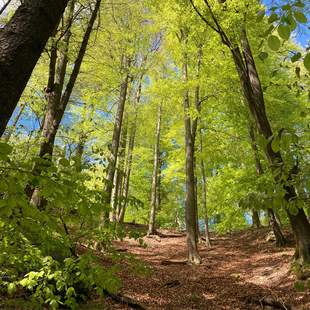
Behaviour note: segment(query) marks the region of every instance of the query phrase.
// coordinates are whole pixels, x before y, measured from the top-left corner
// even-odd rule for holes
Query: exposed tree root
[[[177,261],[168,260],[164,260],[159,263],[162,265],[187,265],[187,260]]]
[[[171,288],[176,287],[181,285],[181,282],[178,280],[173,280],[168,282],[167,282],[162,286],[164,287]]]
[[[140,304],[136,301],[130,298],[131,297],[124,296],[120,294],[114,294],[104,290],[104,293],[114,301],[119,302],[117,303],[125,304],[129,306],[134,309],[143,310],[147,310],[147,309],[144,305]]]
[[[254,303],[259,305],[263,308],[261,309],[267,309],[266,307],[272,307],[268,309],[275,309],[292,310],[292,307],[289,305],[281,301],[273,299],[272,297],[257,297],[259,296],[254,297],[252,296],[247,298],[247,302],[250,303]]]

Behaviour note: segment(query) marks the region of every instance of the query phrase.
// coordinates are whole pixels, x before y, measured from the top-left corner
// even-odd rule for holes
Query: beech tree
[[[1,104],[0,109],[0,135],[2,135],[24,89],[39,58],[45,46],[48,39],[55,30],[59,22],[63,12],[69,0],[43,1],[35,0],[25,2],[19,6],[14,15],[1,31],[0,36],[0,53],[1,57],[0,66],[0,100]]]

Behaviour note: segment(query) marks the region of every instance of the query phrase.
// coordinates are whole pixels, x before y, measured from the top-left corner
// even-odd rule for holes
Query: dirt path
[[[123,284],[122,294],[130,297],[142,304],[148,309],[261,309],[277,309],[275,308],[264,308],[252,301],[268,297],[290,306],[294,309],[310,309],[310,292],[299,293],[293,288],[294,278],[289,272],[290,261],[294,251],[291,247],[279,249],[275,248],[273,244],[265,241],[266,229],[256,231],[249,231],[213,239],[213,247],[209,250],[205,249],[204,244],[200,245],[200,252],[203,259],[203,264],[199,266],[190,266],[180,263],[186,259],[185,237],[165,238],[159,240],[144,238],[148,248],[139,247],[136,241],[126,240],[117,244],[119,248],[126,249],[145,262],[151,269],[151,274],[145,277],[134,275],[130,272],[125,270],[121,273]],[[109,301],[107,309],[132,309],[129,307]],[[177,262],[167,265],[161,263],[166,260]]]

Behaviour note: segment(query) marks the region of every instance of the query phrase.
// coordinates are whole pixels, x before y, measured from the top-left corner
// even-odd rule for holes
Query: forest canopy
[[[146,246],[144,237],[154,238],[161,237],[161,228],[186,233],[184,245],[189,265],[200,265],[203,261],[201,247],[211,248],[213,235],[245,231],[251,227],[268,227],[274,236],[274,247],[285,247],[293,241],[286,234],[292,234],[295,254],[291,265],[307,280],[309,275],[310,253],[309,193],[310,189],[310,105],[310,57],[309,34],[310,2],[305,0],[121,0],[24,0],[2,0],[0,4],[0,286],[0,295],[9,298],[26,294],[26,298],[39,307],[79,309],[79,304],[88,301],[94,292],[116,299],[124,298],[118,293],[122,283],[117,273],[124,259],[130,261],[131,273],[148,271],[131,254],[118,252],[115,245],[127,238],[135,239],[141,247]],[[103,266],[102,258],[112,261]]]

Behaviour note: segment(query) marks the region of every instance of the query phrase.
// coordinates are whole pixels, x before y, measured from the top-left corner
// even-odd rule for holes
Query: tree
[[[150,214],[148,231],[148,235],[152,235],[156,234],[156,225],[155,227],[156,212],[159,206],[159,195],[160,195],[159,191],[160,167],[160,134],[161,130],[162,108],[162,104],[159,104],[158,108],[157,117],[156,134],[155,132],[156,137],[155,141],[154,150],[153,172],[152,176],[151,199],[151,207]]]
[[[39,58],[45,46],[48,39],[56,29],[63,12],[69,0],[42,1],[38,0],[28,1],[20,5],[11,19],[2,30],[0,34],[0,82],[0,135],[1,137],[24,89]]]
[[[80,70],[95,21],[100,8],[101,0],[97,0],[85,32],[83,38],[81,45],[74,63],[73,69],[65,88],[64,88],[64,84],[68,60],[68,49],[70,37],[70,28],[72,21],[75,1],[71,0],[68,16],[65,25],[65,30],[66,32],[63,38],[63,48],[56,72],[57,54],[56,46],[53,46],[54,42],[52,44],[49,79],[46,89],[46,94],[48,99],[48,103],[42,130],[42,143],[40,144],[39,157],[51,159],[53,152],[55,138],[62,119],[71,95]],[[29,196],[34,204],[39,207],[43,205],[43,200],[39,197],[38,190],[33,191],[28,189]],[[38,164],[33,169],[36,174],[41,174],[41,169]],[[63,87],[65,91],[62,93]]]
[[[294,232],[296,240],[296,251],[295,256],[302,262],[306,262],[310,261],[310,224],[304,211],[302,208],[298,208],[297,214],[292,214],[289,206],[294,202],[296,195],[294,187],[289,182],[295,177],[292,169],[287,176],[283,175],[283,168],[285,164],[279,150],[274,151],[272,147],[272,142],[275,138],[265,108],[264,96],[261,84],[249,42],[245,24],[240,31],[240,46],[230,39],[223,28],[207,0],[204,1],[211,18],[211,22],[199,12],[192,0],[191,3],[197,13],[205,23],[219,35],[223,44],[229,48],[237,70],[245,99],[251,115],[260,133],[267,142],[264,151],[270,165],[274,172],[276,182],[283,187],[285,193],[283,197],[287,204],[286,210]]]

